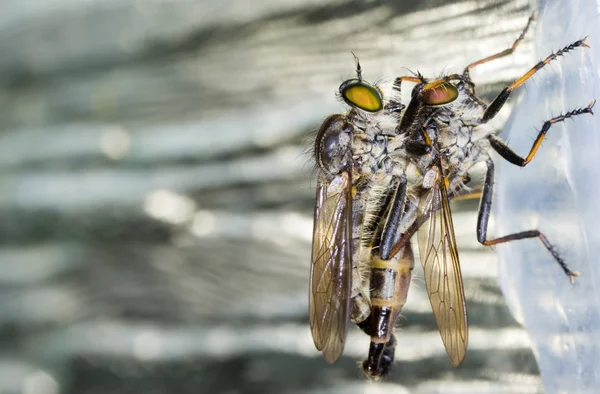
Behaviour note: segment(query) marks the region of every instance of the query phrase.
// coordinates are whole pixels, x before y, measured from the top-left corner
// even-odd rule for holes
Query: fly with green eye
[[[537,64],[506,88],[488,105],[478,98],[469,72],[472,68],[512,53],[522,40],[534,17],[532,16],[521,34],[511,48],[468,65],[462,74],[453,74],[430,81],[421,75],[399,77],[395,80],[390,97],[385,99],[381,89],[363,80],[360,62],[356,59],[357,78],[345,81],[340,87],[339,95],[350,108],[347,113],[329,116],[318,130],[313,153],[319,168],[315,208],[309,298],[310,325],[315,346],[331,364],[341,356],[345,344],[348,322],[352,321],[371,338],[368,354],[362,365],[367,376],[375,381],[390,371],[396,347],[394,326],[407,297],[414,261],[410,239],[418,232],[419,258],[423,267],[426,288],[443,343],[453,365],[460,365],[466,354],[468,339],[467,311],[458,254],[449,203],[451,199],[465,194],[469,172],[474,166],[484,164],[487,170],[481,195],[477,226],[477,240],[484,245],[492,245],[523,239],[538,238],[571,281],[579,274],[570,270],[545,235],[537,229],[519,232],[488,240],[487,228],[491,210],[494,179],[494,165],[489,154],[490,148],[512,164],[524,167],[532,160],[544,137],[553,124],[584,114],[591,114],[595,99],[585,107],[568,112],[544,122],[526,158],[517,154],[486,125],[500,110],[512,92],[550,62],[572,50],[588,47],[585,38],[568,45]],[[404,83],[415,83],[408,106],[401,103],[400,90]]]

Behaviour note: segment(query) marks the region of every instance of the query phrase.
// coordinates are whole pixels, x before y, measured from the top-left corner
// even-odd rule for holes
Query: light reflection
[[[167,190],[157,190],[149,195],[144,202],[144,210],[152,217],[156,219],[175,224],[179,224],[191,219],[196,206],[195,202],[189,198],[172,192]]]
[[[161,352],[162,348],[162,341],[160,337],[154,332],[150,331],[146,331],[139,334],[134,338],[133,343],[133,355],[137,358],[145,361],[152,360],[158,358]]]
[[[214,214],[208,211],[197,211],[194,216],[192,223],[190,227],[190,231],[195,235],[199,237],[203,237],[209,235],[215,231],[216,225],[216,218]]]
[[[583,335],[576,333],[561,333],[557,334],[548,335],[547,340],[549,344],[549,350],[553,353],[558,357],[566,357],[573,352],[576,347],[575,342],[581,339]],[[593,349],[590,346],[589,349]]]
[[[218,211],[199,210],[195,214],[189,228],[190,232],[198,237],[214,236],[239,237],[249,237],[266,241],[286,244],[292,241],[301,241],[310,242],[312,237],[312,218],[294,211],[284,211],[276,213],[259,213],[253,214]]]
[[[116,126],[101,134],[101,150],[107,157],[113,160],[118,160],[124,157],[130,151],[130,137],[128,132],[120,126]]]
[[[22,393],[25,394],[57,394],[59,390],[58,382],[50,375],[43,371],[35,371],[29,375],[24,379]]]
[[[310,243],[312,239],[313,219],[295,212],[288,212],[283,215],[281,222],[281,230],[290,236],[294,236]]]

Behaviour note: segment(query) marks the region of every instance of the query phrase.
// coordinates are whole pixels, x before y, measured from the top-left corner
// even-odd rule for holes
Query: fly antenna
[[[359,58],[353,53],[355,52],[351,52],[356,62],[356,69],[357,79],[360,81],[362,81],[362,70],[360,64]]]
[[[412,71],[412,70],[406,67],[401,67],[401,68],[406,70],[414,76],[419,77],[420,75],[420,73]]]

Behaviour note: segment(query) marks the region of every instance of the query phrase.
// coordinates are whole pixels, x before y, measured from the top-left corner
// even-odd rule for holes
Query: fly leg
[[[391,251],[398,234],[398,230],[406,202],[406,178],[402,177],[397,184],[394,194],[389,204],[389,209],[379,226],[382,226],[381,232],[375,235],[375,244],[380,246],[372,250],[370,285],[371,293],[371,315],[367,323],[360,327],[372,337],[367,358],[363,363],[363,368],[368,377],[375,380],[388,373],[392,365],[395,351],[396,341],[393,334],[394,325],[406,300],[410,283],[414,260],[411,246],[407,245],[398,255],[391,255]]]
[[[499,95],[492,102],[485,111],[482,118],[482,123],[485,123],[496,116],[505,103],[512,92],[518,87],[522,85],[538,71],[546,65],[560,56],[579,47],[590,47],[586,42],[587,37],[584,38],[564,47],[555,53],[553,53],[532,67],[529,71],[519,78],[509,86],[503,89]]]
[[[538,237],[559,264],[571,281],[579,274],[569,269],[554,247],[548,240],[544,234],[537,230],[526,231],[513,234],[491,240],[487,240],[487,229],[489,217],[491,210],[494,176],[494,168],[492,160],[486,162],[488,167],[479,210],[477,226],[477,236],[480,243],[487,246],[521,239]],[[587,113],[593,114],[592,110],[596,100],[592,100],[587,107],[570,111],[563,115],[558,116],[549,120],[544,123],[527,156],[523,158],[515,152],[505,143],[499,138],[493,135],[488,136],[491,147],[506,160],[513,164],[523,167],[527,165],[534,157],[546,134],[553,124],[560,122],[572,117]]]
[[[579,276],[578,271],[571,271],[554,247],[543,233],[536,229],[514,233],[494,239],[487,239],[487,231],[488,223],[491,211],[494,179],[494,164],[489,158],[486,162],[487,167],[487,171],[483,189],[477,221],[477,237],[479,242],[485,246],[489,246],[513,241],[522,239],[533,238],[539,238],[545,247],[552,255],[573,284],[574,277]]]
[[[572,117],[588,113],[593,115],[593,107],[596,100],[592,100],[587,107],[567,112],[566,114],[555,117],[545,122],[544,123],[535,140],[531,148],[529,153],[525,158],[520,156],[504,143],[501,139],[494,135],[490,135],[488,139],[492,148],[506,160],[513,164],[523,167],[529,163],[533,158],[551,126],[556,123],[561,122]]]
[[[403,214],[406,201],[407,181],[405,176],[402,176],[397,182],[397,186],[391,202],[389,211],[384,223],[379,242],[379,255],[383,260],[387,260],[391,257],[390,253],[396,237],[399,224]]]
[[[528,21],[520,36],[517,39],[510,48],[495,54],[479,60],[468,65],[465,69],[463,74],[470,78],[470,69],[493,60],[510,55],[512,54],[524,38],[531,24],[535,19],[535,13],[533,13],[528,20]]]

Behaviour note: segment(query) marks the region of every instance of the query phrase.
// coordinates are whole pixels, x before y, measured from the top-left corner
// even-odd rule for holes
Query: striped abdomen
[[[394,351],[396,343],[393,334],[394,325],[406,301],[408,290],[411,280],[411,275],[414,264],[414,258],[411,246],[409,243],[398,255],[388,260],[382,260],[378,255],[374,255],[371,272],[370,283],[371,312],[368,330],[371,337],[371,341],[368,358],[363,362],[363,367],[368,376],[375,379],[388,372],[394,357]]]

